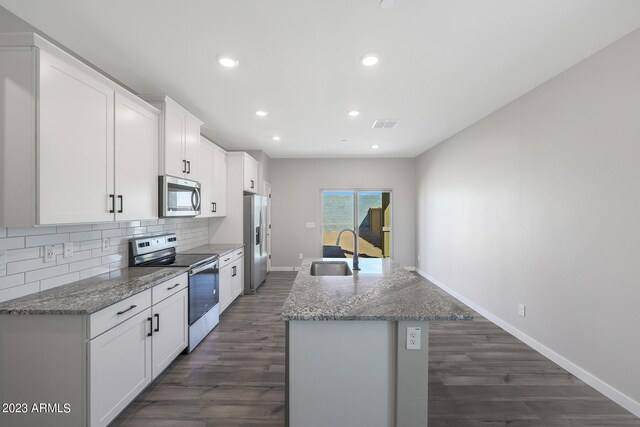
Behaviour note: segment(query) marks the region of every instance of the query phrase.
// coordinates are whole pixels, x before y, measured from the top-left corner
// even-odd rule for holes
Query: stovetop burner
[[[183,267],[195,267],[216,260],[219,256],[208,254],[182,254],[176,253],[177,240],[175,234],[166,234],[164,235],[131,239],[129,242],[129,266],[160,266]]]

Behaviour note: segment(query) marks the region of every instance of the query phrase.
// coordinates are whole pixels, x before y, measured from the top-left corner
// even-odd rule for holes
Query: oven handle
[[[189,275],[192,275],[197,274],[205,270],[213,269],[217,270],[218,268],[218,262],[216,259],[216,261],[205,265],[200,267],[195,268],[190,270]]]

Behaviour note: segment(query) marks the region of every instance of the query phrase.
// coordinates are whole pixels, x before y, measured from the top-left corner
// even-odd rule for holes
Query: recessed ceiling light
[[[226,56],[220,56],[218,59],[219,64],[225,67],[230,68],[234,68],[238,66],[239,65],[239,61],[230,57]]]
[[[379,149],[379,145],[375,144],[370,147],[375,150]]]
[[[352,110],[348,112],[348,115],[351,117],[355,117],[359,116],[360,112],[356,110]]]
[[[344,142],[342,143],[349,141],[346,139],[342,139],[339,141]]]
[[[258,110],[256,111],[255,112],[256,116],[260,117],[264,117],[268,115],[269,113],[266,111],[262,110]]]
[[[272,136],[272,140],[275,141],[280,141],[281,139],[281,137],[279,136]]]
[[[365,66],[372,66],[376,65],[379,61],[379,57],[373,54],[365,54],[361,59],[361,63]]]

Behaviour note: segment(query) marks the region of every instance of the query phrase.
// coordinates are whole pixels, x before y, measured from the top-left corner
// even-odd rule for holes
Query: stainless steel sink
[[[313,276],[350,276],[353,274],[347,263],[343,261],[314,261],[311,265],[310,274]]]

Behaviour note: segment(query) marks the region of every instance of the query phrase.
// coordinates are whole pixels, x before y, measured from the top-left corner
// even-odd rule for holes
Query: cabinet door
[[[151,331],[151,323],[147,320],[151,318],[151,309],[149,308],[89,342],[89,416],[91,427],[108,425],[151,381],[151,339],[148,335]]]
[[[158,174],[157,157],[158,135],[158,118],[157,113],[143,102],[127,95],[116,93],[115,100],[115,166],[116,220],[136,220],[157,218]]]
[[[212,202],[215,203],[215,211],[213,212],[213,216],[222,217],[227,215],[227,157],[224,151],[214,148],[213,153],[213,183]]]
[[[233,283],[232,270],[233,262],[224,267],[219,270],[219,298],[220,314],[224,311],[233,300],[234,296],[233,289]]]
[[[152,378],[154,379],[188,346],[188,289],[183,290],[160,302],[152,307],[153,313],[153,324],[154,328],[152,342],[152,356],[153,354]]]
[[[114,178],[114,89],[106,83],[86,70],[71,65],[40,49],[39,102],[38,173],[38,224],[76,223],[85,222],[114,221],[114,214],[111,210],[112,205],[109,195],[113,194]]]
[[[215,216],[213,202],[213,156],[214,148],[212,144],[205,139],[201,139],[199,153],[199,175],[201,187],[201,213],[200,217],[210,217]]]
[[[165,119],[164,139],[164,166],[165,174],[177,177],[186,177],[186,160],[184,151],[184,147],[186,127],[186,114],[184,110],[178,106],[168,102],[165,104],[164,121]]]
[[[257,168],[258,166],[257,161],[247,154],[243,154],[243,171],[244,191],[253,193],[257,193]]]
[[[188,179],[199,181],[199,169],[198,160],[199,158],[198,153],[200,138],[200,132],[201,122],[189,114],[186,114],[185,157],[187,163],[187,172],[185,176]]]
[[[235,261],[234,262],[234,266],[236,267],[235,271],[234,282],[234,298],[238,296],[243,294],[244,290],[244,257],[242,257]]]

